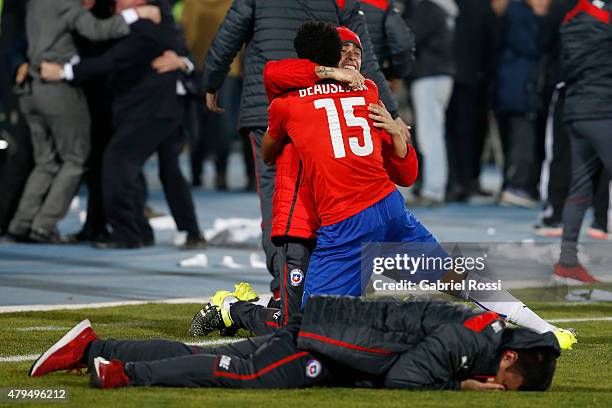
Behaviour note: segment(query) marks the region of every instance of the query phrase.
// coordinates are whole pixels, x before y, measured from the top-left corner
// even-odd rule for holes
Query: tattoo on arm
[[[321,78],[330,78],[333,76],[334,70],[333,68],[321,66],[318,66],[315,71],[316,74]]]

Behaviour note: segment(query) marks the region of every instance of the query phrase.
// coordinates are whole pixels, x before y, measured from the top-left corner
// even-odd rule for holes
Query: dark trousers
[[[531,119],[528,114],[520,113],[500,113],[497,117],[499,129],[504,151],[504,188],[510,188],[521,189],[532,195],[536,194],[537,177],[534,170],[536,163],[536,150],[537,144],[536,135],[536,125],[535,118]]]
[[[547,225],[553,225],[562,223],[563,208],[570,188],[572,169],[571,142],[563,118],[563,110],[565,102],[565,88],[555,90],[552,96],[546,128],[545,147],[545,158],[542,168],[540,183],[541,197],[543,201],[543,209],[539,217],[541,222]],[[594,218],[592,226],[607,231],[608,218],[607,214],[609,203],[609,177],[606,171],[603,171],[597,184],[593,200]]]
[[[280,285],[281,265],[277,255],[277,249],[271,240],[273,199],[276,173],[275,166],[269,166],[265,164],[261,156],[261,145],[266,128],[257,128],[249,130],[249,137],[254,158],[256,173],[257,189],[260,200],[260,209],[262,217],[262,244],[266,257],[266,263],[268,271],[273,276],[270,287],[273,292],[278,289]]]
[[[191,162],[193,181],[201,181],[202,175],[202,168],[205,157],[210,154],[214,155],[218,181],[225,178],[231,144],[237,133],[237,126],[242,85],[242,79],[234,77],[227,77],[219,91],[219,103],[227,110],[221,114],[213,113],[201,105],[201,100],[197,101],[196,115],[200,117],[197,121],[197,129],[194,133],[192,139]],[[223,187],[221,184],[216,187]]]
[[[112,97],[109,90],[108,81],[97,80],[87,83],[83,86],[91,114],[91,151],[87,163],[87,170],[85,174],[85,179],[88,190],[87,217],[82,229],[83,238],[94,238],[103,237],[107,232],[107,222],[104,207],[102,181],[102,168],[104,152],[112,136],[112,122],[111,103]]]
[[[300,311],[308,265],[316,242],[312,240],[290,239],[280,244],[277,248],[282,271],[280,291],[280,302],[271,304],[266,307],[248,302],[237,302],[232,305],[230,311],[232,319],[237,325],[250,331],[256,335],[262,335],[272,333],[288,323],[291,317]]]
[[[480,95],[478,90],[464,84],[455,82],[451,99],[447,111],[447,127],[446,138],[448,147],[447,152],[449,167],[449,185],[448,190],[459,194],[468,195],[471,189],[477,184],[480,175],[481,159],[486,133],[487,109],[484,95]]]
[[[567,129],[570,136],[572,157],[572,173],[570,189],[563,212],[563,233],[560,263],[566,266],[571,266],[577,264],[577,242],[585,212],[591,204],[595,187],[603,170],[607,170],[608,174],[612,174],[612,119],[602,119],[598,120],[584,120],[567,122]]]
[[[28,130],[25,124],[20,122],[15,126],[7,126],[7,130],[0,128],[0,136],[8,142],[9,148],[5,150],[3,160],[0,164],[0,190],[2,193],[2,199],[0,199],[0,232],[3,233],[7,230],[9,223],[13,217],[19,203],[23,189],[33,166],[32,147]]]
[[[178,159],[184,145],[184,137],[180,130],[180,119],[169,119],[145,122],[125,122],[118,126],[104,155],[103,170],[103,186],[105,211],[109,222],[113,230],[112,235],[114,240],[127,243],[144,243],[153,241],[153,232],[143,213],[146,197],[142,192],[141,174],[144,163],[155,151],[159,155],[159,175],[170,210],[179,230],[198,235],[199,231],[190,189],[179,168]]]
[[[100,356],[108,360],[117,359],[126,363],[125,368],[132,385],[139,386],[254,388],[293,388],[313,386],[325,381],[328,373],[322,361],[309,353],[298,349],[296,340],[299,324],[293,324],[273,335],[246,339],[240,342],[212,348],[204,348],[171,341],[158,340],[136,341],[96,340],[91,344],[87,353],[87,361],[91,371],[94,357]]]

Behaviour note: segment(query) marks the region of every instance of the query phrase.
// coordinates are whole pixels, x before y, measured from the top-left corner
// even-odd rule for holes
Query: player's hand
[[[159,7],[151,5],[142,5],[135,9],[140,19],[144,19],[149,20],[156,24],[161,23],[161,12]]]
[[[461,390],[480,391],[505,391],[506,389],[504,385],[495,383],[492,378],[485,382],[481,382],[476,380],[470,379],[462,381],[460,385]]]
[[[334,68],[333,78],[337,81],[347,84],[350,88],[354,89],[364,85],[365,79],[361,73],[355,70],[342,68]]]
[[[26,80],[28,73],[29,64],[27,63],[23,63],[18,67],[15,79],[15,84],[20,85]]]
[[[40,70],[41,78],[46,81],[51,82],[60,82],[63,78],[62,72],[64,68],[59,64],[53,63],[46,61],[42,61]]]
[[[225,111],[218,104],[218,92],[211,92],[213,93],[207,92],[205,98],[205,102],[207,107],[211,112],[218,113],[222,113]]]
[[[395,121],[398,125],[400,128],[402,136],[406,142],[407,144],[411,144],[411,132],[410,134],[411,127],[406,124],[401,117],[398,116],[395,120]],[[381,103],[382,105],[382,100]]]
[[[393,137],[403,137],[402,132],[401,126],[394,120],[381,101],[380,104],[369,104],[368,109],[370,112],[369,117],[374,121],[373,125],[378,128],[382,128]]]
[[[156,58],[152,63],[152,67],[160,74],[181,70],[185,71],[188,70],[183,61],[174,51],[170,50],[166,50],[161,56]]]

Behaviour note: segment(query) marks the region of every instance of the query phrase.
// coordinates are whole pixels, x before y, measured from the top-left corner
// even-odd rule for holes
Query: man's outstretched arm
[[[283,59],[285,60],[267,62],[263,72],[266,94],[270,102],[275,98],[293,88],[305,88],[313,85],[318,81],[324,79],[332,79],[346,84],[352,88],[363,85],[365,79],[359,72],[352,70],[335,67],[331,67],[321,66],[306,59]]]

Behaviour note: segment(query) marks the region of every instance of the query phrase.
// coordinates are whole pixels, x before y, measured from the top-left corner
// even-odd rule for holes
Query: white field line
[[[133,305],[154,304],[175,304],[198,303],[204,304],[210,302],[210,297],[204,297],[200,298],[181,298],[160,300],[142,301],[127,301],[107,302],[80,304],[47,305],[27,305],[5,306],[0,306],[0,314],[7,313],[46,311],[63,310],[86,309],[90,308],[92,309],[112,307]]]
[[[27,361],[33,361],[37,359],[41,354],[31,354],[27,355],[20,355],[14,356],[0,357],[0,363],[18,362]],[[212,340],[200,342],[190,343],[184,343],[191,346],[211,346],[227,344],[237,342],[243,339],[229,339]]]
[[[612,321],[612,317],[587,317],[583,318],[568,318],[554,319],[546,320],[547,322],[554,323],[580,322],[601,321]]]

